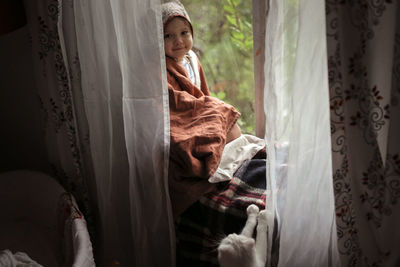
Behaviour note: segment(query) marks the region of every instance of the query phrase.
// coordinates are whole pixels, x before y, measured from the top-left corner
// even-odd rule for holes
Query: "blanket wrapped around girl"
[[[218,168],[223,150],[230,132],[240,115],[232,106],[209,95],[209,91],[201,65],[198,61],[198,70],[201,83],[200,88],[191,82],[184,67],[174,60],[166,57],[170,109],[170,131],[171,139],[169,173],[169,186],[172,205],[175,217],[205,194],[215,188],[215,184],[209,183],[208,179]],[[198,59],[194,53],[190,53],[193,61]]]

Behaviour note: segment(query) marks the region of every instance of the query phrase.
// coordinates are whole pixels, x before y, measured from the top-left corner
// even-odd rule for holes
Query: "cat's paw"
[[[248,206],[247,209],[247,214],[248,216],[254,214],[258,214],[259,212],[259,210],[258,206],[254,205],[256,204],[252,204]]]
[[[259,226],[267,228],[268,222],[272,222],[273,218],[273,215],[271,211],[265,209],[261,211],[260,211],[257,218],[258,224]]]

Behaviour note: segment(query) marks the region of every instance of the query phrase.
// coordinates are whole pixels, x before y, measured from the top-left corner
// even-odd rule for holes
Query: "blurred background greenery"
[[[252,1],[246,0],[215,0],[211,1],[197,0],[181,0],[191,19],[194,30],[194,44],[193,49],[199,57],[205,73],[210,90],[212,95],[234,106],[242,115],[238,122],[241,128],[243,133],[255,134],[254,121],[254,82],[252,16]]]

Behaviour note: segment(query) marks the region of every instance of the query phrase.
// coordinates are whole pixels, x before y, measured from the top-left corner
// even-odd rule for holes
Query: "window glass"
[[[252,9],[251,1],[245,0],[223,0],[215,1],[193,0],[181,0],[192,21],[194,32],[194,42],[193,49],[199,57],[205,72],[206,78],[212,95],[234,106],[242,115],[238,122],[242,130],[242,133],[254,134],[254,90],[253,57]]]

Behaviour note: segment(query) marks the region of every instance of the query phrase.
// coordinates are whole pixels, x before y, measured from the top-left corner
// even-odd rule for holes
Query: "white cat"
[[[248,218],[244,227],[240,234],[231,234],[223,239],[218,247],[218,260],[221,267],[265,267],[267,260],[267,252],[268,220],[271,215],[269,211],[264,210],[260,212],[258,207],[253,204],[248,206],[247,211]],[[256,223],[257,225],[257,234],[256,241],[252,238]]]

